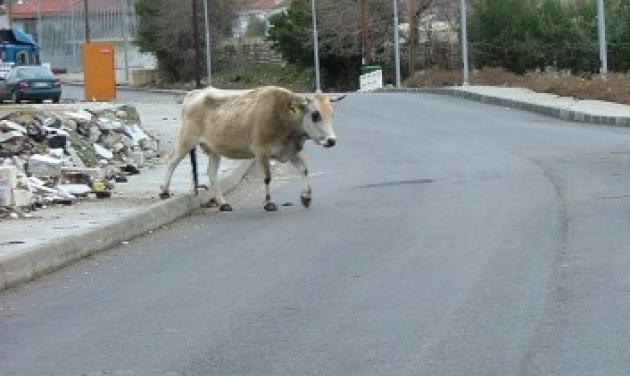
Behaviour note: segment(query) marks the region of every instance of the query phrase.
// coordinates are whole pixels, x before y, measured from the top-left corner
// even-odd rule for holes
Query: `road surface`
[[[314,200],[310,210],[299,207],[299,180],[285,172],[273,191],[276,203],[295,202],[276,213],[263,212],[260,180],[249,181],[231,199],[236,211],[222,214],[208,209],[169,227],[0,296],[0,372],[1,376],[58,375],[291,375],[482,375],[626,375],[630,366],[630,129],[573,124],[527,113],[445,97],[426,95],[351,95],[337,106],[338,147],[327,151],[310,144],[305,151],[313,178]]]

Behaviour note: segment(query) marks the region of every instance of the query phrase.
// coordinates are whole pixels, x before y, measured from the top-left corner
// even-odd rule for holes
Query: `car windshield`
[[[54,76],[50,69],[45,67],[39,66],[34,66],[30,67],[21,67],[16,69],[15,76],[21,79],[54,79]]]

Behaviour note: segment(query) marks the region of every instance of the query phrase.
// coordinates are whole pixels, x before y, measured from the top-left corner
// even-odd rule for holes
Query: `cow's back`
[[[275,87],[263,87],[254,90],[242,91],[224,91],[216,89],[206,91],[199,93],[192,98],[185,109],[187,121],[193,121],[201,125],[200,130],[200,140],[218,154],[234,159],[253,158],[256,147],[264,148],[266,140],[278,132],[283,121],[281,108],[286,106],[287,97],[293,94],[289,90]]]

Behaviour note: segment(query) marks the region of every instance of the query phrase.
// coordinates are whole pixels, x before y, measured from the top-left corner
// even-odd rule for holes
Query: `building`
[[[236,17],[233,21],[232,32],[234,38],[242,38],[248,36],[248,31],[251,25],[255,24],[256,22],[260,23],[264,26],[263,35],[267,35],[267,31],[269,27],[269,19],[273,16],[280,13],[286,12],[290,2],[285,0],[256,0],[244,6],[243,10],[239,11]]]
[[[48,62],[55,68],[66,69],[70,71],[82,70],[81,45],[85,42],[86,36],[85,8],[83,0],[12,0],[10,9],[4,4],[6,15],[11,17],[13,27],[21,29],[33,36],[40,46],[40,54],[42,62]],[[116,69],[124,69],[127,61],[129,68],[153,68],[156,64],[155,58],[149,54],[141,53],[135,45],[131,43],[136,32],[136,18],[132,0],[90,0],[89,5],[89,11],[88,22],[91,41],[106,41],[116,43]]]

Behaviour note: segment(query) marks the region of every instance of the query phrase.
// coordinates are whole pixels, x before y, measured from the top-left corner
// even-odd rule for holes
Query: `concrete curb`
[[[161,94],[185,95],[190,92],[186,90],[176,89],[164,89],[145,87],[136,87],[124,85],[117,85],[116,88],[121,91],[138,92],[143,92]],[[63,85],[69,86],[82,87],[85,85],[81,82],[63,82]]]
[[[195,196],[192,192],[178,196],[156,203],[151,206],[111,224],[79,234],[64,237],[36,247],[0,257],[0,291],[10,288],[29,281],[89,256],[118,245],[122,242],[140,236],[183,217],[201,207],[202,203],[209,201],[209,193],[201,190],[199,196]],[[238,185],[252,165],[253,161],[241,161],[236,168],[219,180],[219,184],[223,192],[227,193]]]
[[[443,95],[447,95],[494,105],[514,108],[560,119],[568,121],[602,125],[630,127],[630,117],[618,116],[609,116],[595,115],[590,113],[564,109],[552,106],[530,103],[511,99],[468,92],[451,88],[406,88],[402,89],[384,89],[376,92],[387,93],[423,93]]]

